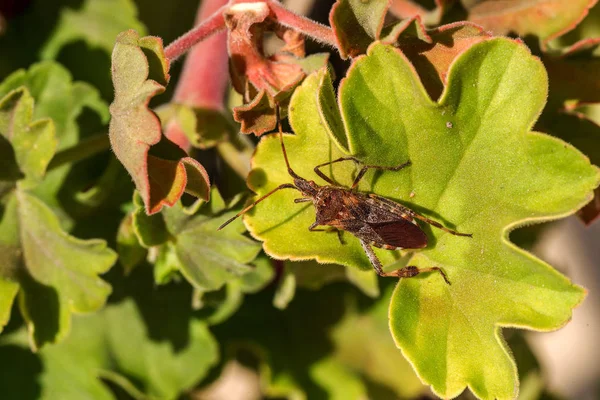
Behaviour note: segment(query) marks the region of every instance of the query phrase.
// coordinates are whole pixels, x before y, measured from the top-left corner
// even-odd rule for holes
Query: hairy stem
[[[278,22],[283,25],[294,29],[300,32],[306,36],[318,42],[337,48],[337,42],[333,30],[329,27],[321,24],[308,18],[295,14],[277,1],[273,0],[268,0],[268,3],[271,10],[275,15]]]
[[[225,29],[225,23],[223,13],[228,4],[225,4],[209,16],[201,23],[174,41],[165,48],[165,56],[172,62],[183,54],[196,44],[202,41],[210,36],[219,32]]]

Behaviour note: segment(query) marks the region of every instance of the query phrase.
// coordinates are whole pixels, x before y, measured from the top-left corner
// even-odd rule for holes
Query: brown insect
[[[419,214],[408,208],[386,198],[370,193],[357,193],[356,188],[365,173],[370,169],[398,171],[410,165],[410,160],[396,167],[388,167],[364,164],[354,157],[342,157],[335,160],[317,165],[314,169],[315,173],[330,185],[321,186],[296,174],[290,166],[285,148],[279,115],[279,109],[277,109],[277,116],[281,146],[288,172],[293,179],[293,183],[282,184],[261,197],[224,223],[217,229],[220,230],[237,218],[277,191],[288,188],[299,190],[304,197],[295,199],[294,203],[312,202],[316,211],[316,221],[307,228],[311,231],[337,231],[338,235],[345,230],[358,238],[373,267],[380,276],[392,277],[413,277],[423,272],[439,271],[446,283],[450,283],[444,271],[438,267],[423,268],[419,269],[415,266],[407,266],[393,272],[385,273],[380,262],[371,246],[392,250],[401,249],[419,249],[427,246],[428,238],[416,221],[417,219],[453,235],[470,237],[473,235],[458,232],[447,228],[437,222]],[[321,171],[322,167],[344,161],[352,161],[358,165],[362,166],[353,182],[351,188],[341,187]],[[324,229],[317,226],[329,226]]]

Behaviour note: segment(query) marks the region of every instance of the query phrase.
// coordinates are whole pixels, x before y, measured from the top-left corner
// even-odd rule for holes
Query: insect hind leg
[[[390,272],[383,275],[383,276],[390,277],[408,278],[416,276],[421,273],[435,271],[439,272],[442,276],[445,282],[449,285],[451,284],[445,272],[439,267],[419,268],[415,266],[408,266],[403,268],[396,271]]]
[[[454,235],[456,236],[471,237],[472,237],[472,234],[463,233],[447,228],[438,222],[434,220],[428,218],[413,211],[412,215],[413,217],[422,221],[439,229]]]
[[[425,272],[436,271],[441,274],[445,282],[449,285],[451,284],[445,272],[440,267],[419,268],[415,266],[408,266],[395,271],[386,273],[383,270],[382,264],[369,244],[361,239],[360,243],[377,274],[383,277],[389,277],[408,278],[413,277]]]

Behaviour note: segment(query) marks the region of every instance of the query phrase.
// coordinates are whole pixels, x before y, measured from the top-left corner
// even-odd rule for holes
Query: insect
[[[396,167],[389,167],[364,164],[354,157],[342,157],[316,166],[313,171],[329,185],[317,185],[314,181],[304,179],[294,172],[289,163],[283,137],[278,107],[277,116],[280,142],[288,173],[293,179],[293,183],[282,184],[256,200],[220,226],[220,230],[270,196],[281,189],[294,189],[299,191],[303,197],[295,199],[294,203],[312,202],[316,212],[316,221],[307,228],[311,231],[337,231],[339,236],[343,230],[358,238],[373,267],[380,276],[405,278],[403,277],[413,277],[423,272],[436,271],[440,273],[447,284],[451,284],[444,271],[438,267],[420,268],[409,266],[387,273],[383,271],[382,265],[371,246],[390,250],[403,249],[419,249],[427,246],[428,238],[415,220],[419,220],[456,236],[472,237],[472,234],[461,233],[447,228],[439,223],[387,198],[370,193],[360,193],[356,189],[360,181],[369,169],[398,171],[410,165],[410,160]],[[322,172],[320,168],[343,161],[351,161],[361,167],[350,188],[340,186]],[[318,228],[324,225],[328,228]]]

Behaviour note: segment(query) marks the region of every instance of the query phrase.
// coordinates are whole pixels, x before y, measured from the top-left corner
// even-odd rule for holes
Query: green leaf
[[[364,54],[369,44],[378,39],[384,23],[385,16],[389,7],[389,0],[374,0],[370,1],[358,0],[338,0],[331,9],[329,20],[338,42],[338,48],[342,58],[355,57],[360,54]]]
[[[130,0],[86,0],[80,10],[76,11],[68,8],[64,8],[55,29],[41,51],[41,58],[46,59],[55,59],[63,47],[78,40],[83,40],[91,46],[100,48],[110,53],[114,44],[114,39],[119,33],[128,29],[133,29],[144,35],[146,30],[144,26],[137,18],[137,10],[134,2]]]
[[[15,294],[19,291],[20,310],[28,325],[32,348],[35,349],[48,342],[55,342],[65,337],[69,330],[71,312],[82,313],[94,311],[102,307],[110,291],[110,286],[97,276],[108,270],[115,261],[115,255],[102,240],[80,240],[63,232],[58,218],[46,204],[30,192],[43,177],[47,166],[54,153],[56,142],[53,122],[48,119],[32,121],[34,113],[33,100],[26,88],[11,91],[0,102],[0,131],[13,150],[17,164],[26,176],[1,193],[0,234],[0,285],[3,289],[0,299],[0,322],[6,325]]]
[[[455,397],[468,386],[481,398],[515,398],[518,386],[515,365],[501,336],[501,327],[512,326],[541,330],[557,329],[569,320],[572,308],[583,300],[584,291],[538,259],[509,243],[508,234],[515,227],[569,215],[588,202],[600,178],[598,171],[582,154],[562,141],[529,130],[544,105],[547,92],[547,77],[542,65],[521,43],[499,38],[475,44],[456,58],[450,69],[447,86],[438,104],[428,97],[412,66],[397,49],[379,44],[372,46],[366,56],[356,60],[340,87],[340,106],[351,154],[371,165],[396,166],[410,159],[413,165],[399,172],[367,172],[358,190],[372,192],[403,203],[457,231],[472,233],[472,238],[458,237],[425,226],[429,247],[415,253],[409,264],[424,268],[438,266],[444,269],[453,285],[447,286],[437,273],[401,281],[394,292],[390,308],[390,327],[396,342],[421,377],[441,397]],[[347,245],[341,245],[335,233],[307,231],[315,218],[313,206],[293,203],[299,193],[285,190],[269,197],[244,218],[253,236],[264,241],[264,250],[274,258],[310,259],[367,269],[371,267],[356,238],[344,234]],[[290,121],[296,135],[284,137],[291,165],[299,175],[313,180],[313,166],[343,156],[322,126],[316,100],[319,77],[312,74],[296,92],[290,106]],[[290,182],[276,136],[262,138],[256,152],[248,185],[260,196],[279,185]],[[344,185],[351,183],[355,166],[342,163],[324,169],[325,173]],[[384,266],[400,257],[396,252],[375,249]]]
[[[27,90],[23,88],[10,92],[0,100],[0,133],[10,142],[16,162],[20,171],[24,173],[28,180],[35,184],[41,180],[51,159],[55,153],[56,143],[54,126],[51,120],[45,119],[32,122],[33,114],[33,99]]]
[[[228,281],[243,276],[253,269],[247,265],[254,260],[260,251],[260,244],[243,235],[244,229],[241,219],[236,220],[225,229],[216,231],[220,225],[234,215],[238,211],[228,211],[215,216],[209,214],[206,206],[194,215],[187,215],[181,205],[177,204],[170,209],[163,211],[167,227],[174,238],[176,255],[180,262],[180,271],[189,282],[197,288],[203,291],[217,290]],[[217,191],[213,191],[213,196],[217,196],[218,201]]]
[[[140,242],[134,228],[134,218],[133,213],[128,213],[121,222],[117,234],[117,251],[119,258],[119,260],[125,270],[125,274],[128,274],[146,258],[147,251]]]
[[[106,247],[106,243],[101,240],[79,240],[63,232],[56,217],[47,206],[35,197],[20,191],[17,195],[20,238],[24,258],[20,262],[24,262],[28,273],[35,282],[24,279],[20,300],[21,311],[28,324],[34,347],[38,347],[47,342],[54,342],[65,337],[70,327],[70,312],[83,313],[95,311],[101,308],[111,290],[109,285],[96,275],[106,272],[114,263],[116,258],[115,253]],[[57,323],[56,327],[51,323]]]
[[[109,305],[103,310],[91,316],[82,316],[74,319],[72,332],[68,339],[58,345],[45,347],[34,360],[29,360],[19,351],[28,345],[23,330],[1,338],[0,347],[0,357],[4,362],[1,376],[8,376],[14,379],[33,378],[37,382],[15,385],[13,381],[0,379],[0,389],[6,398],[22,398],[23,387],[36,387],[39,392],[37,398],[63,400],[88,398],[93,399],[115,399],[116,397],[99,377],[136,394],[141,398],[176,399],[183,392],[190,389],[202,379],[218,359],[218,344],[208,329],[207,324],[194,316],[189,303],[190,289],[179,285],[163,286],[159,289],[153,288],[150,274],[140,275],[135,271],[125,289],[134,296]],[[27,371],[20,370],[14,374],[5,367],[14,364]]]
[[[37,120],[48,118],[52,119],[56,132],[53,145],[39,146],[38,151],[53,149],[44,157],[52,157],[55,150],[60,151],[77,145],[81,139],[80,124],[79,120],[86,108],[92,111],[101,119],[100,123],[107,123],[109,116],[107,104],[101,99],[97,90],[87,83],[81,82],[73,82],[70,72],[58,63],[50,61],[34,64],[26,70],[19,70],[13,73],[0,84],[0,97],[25,86],[35,103],[32,116]],[[47,173],[43,181],[38,184],[34,190],[35,194],[44,200],[59,216],[64,226],[68,226],[76,211],[78,202],[76,198],[79,191],[90,186],[90,177],[82,171],[85,164],[79,164],[77,169],[69,165],[55,168]]]
[[[117,157],[131,175],[145,205],[146,212],[151,215],[161,210],[164,205],[173,206],[185,192],[208,201],[210,183],[208,175],[200,163],[190,157],[179,147],[164,136],[161,131],[160,121],[155,113],[148,108],[148,103],[152,97],[163,92],[169,79],[169,62],[165,57],[161,40],[155,37],[141,37],[132,30],[120,33],[112,55],[112,76],[115,89],[115,98],[109,109],[112,115],[109,132],[112,147]]]

